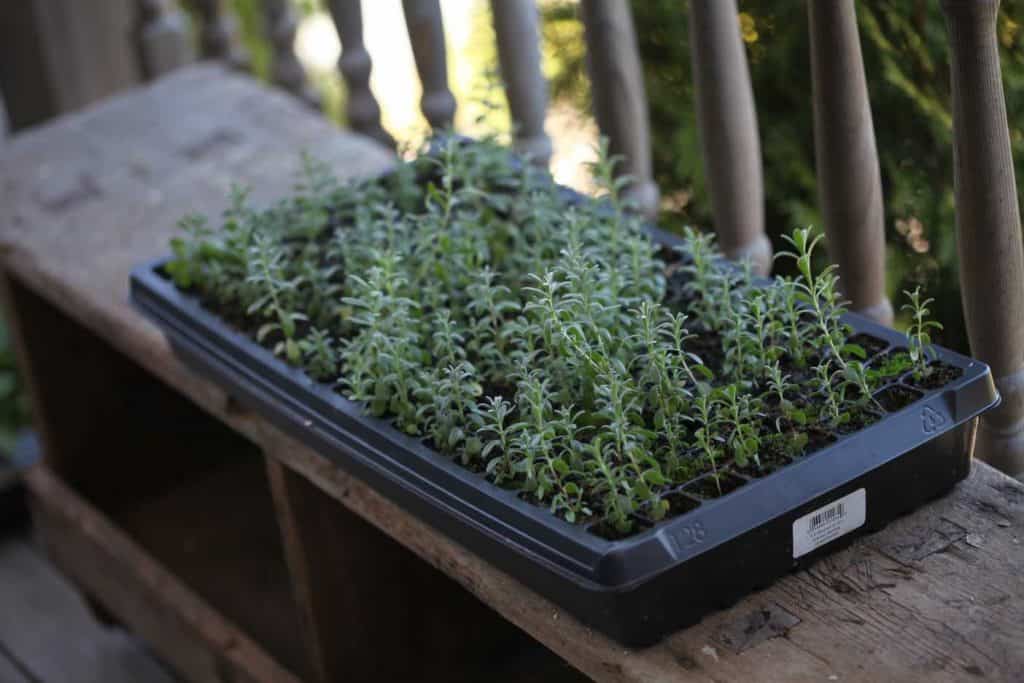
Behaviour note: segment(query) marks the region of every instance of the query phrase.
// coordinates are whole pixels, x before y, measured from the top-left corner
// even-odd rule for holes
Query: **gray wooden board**
[[[24,541],[11,539],[0,542],[0,647],[18,666],[0,656],[0,682],[25,680],[20,671],[27,672],[31,680],[47,683],[172,683],[175,679],[148,653],[140,642],[120,628],[105,626],[96,621],[80,595],[58,572]]]
[[[0,683],[33,683],[22,672],[21,668],[13,661],[0,649]],[[0,648],[4,645],[0,643]]]

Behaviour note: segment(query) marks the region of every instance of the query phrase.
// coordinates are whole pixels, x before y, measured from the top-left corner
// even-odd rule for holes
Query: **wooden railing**
[[[1015,475],[1024,472],[1024,251],[995,31],[999,0],[942,0],[951,40],[958,242],[964,310],[973,353],[991,365],[1004,402],[983,419],[978,438],[977,454]],[[820,200],[831,258],[838,264],[844,290],[854,309],[885,324],[894,316],[885,292],[883,200],[878,158],[853,0],[808,3],[814,110],[814,133]],[[693,0],[689,3],[693,68],[704,163],[719,242],[730,257],[751,259],[760,272],[769,271],[772,251],[764,227],[763,174],[754,98],[734,0]],[[623,172],[633,176],[632,197],[651,216],[657,211],[659,191],[653,181],[646,97],[628,0],[581,0],[595,115],[614,152],[624,156]],[[550,159],[551,143],[543,128],[548,92],[541,73],[536,10],[533,0],[491,0],[501,69],[516,132],[515,145],[542,165]],[[402,0],[423,92],[422,112],[434,128],[451,125],[456,107],[448,85],[443,28],[438,0]],[[338,65],[348,88],[348,118],[353,128],[391,146],[395,143],[381,125],[380,110],[368,85],[372,62],[363,42],[360,0],[328,0],[344,48]],[[152,78],[188,60],[185,26],[174,0],[138,0],[140,53],[146,73]],[[264,0],[275,56],[274,82],[312,101],[290,46],[295,25],[286,0]],[[202,53],[242,67],[247,61],[220,0],[191,0],[202,17]]]

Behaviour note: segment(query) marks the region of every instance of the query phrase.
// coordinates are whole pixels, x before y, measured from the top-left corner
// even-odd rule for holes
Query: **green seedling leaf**
[[[841,353],[852,356],[862,360],[867,359],[867,352],[862,346],[855,344],[846,344],[841,347]]]
[[[649,484],[659,486],[669,484],[670,482],[659,470],[652,468],[643,472],[643,479]]]
[[[287,339],[285,342],[285,355],[288,361],[294,364],[298,364],[301,360],[302,354],[299,345],[292,339]]]

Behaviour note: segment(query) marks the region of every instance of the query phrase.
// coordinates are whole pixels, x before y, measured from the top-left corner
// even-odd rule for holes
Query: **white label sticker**
[[[864,525],[866,516],[866,490],[861,488],[808,514],[801,517],[793,523],[793,559],[798,558]]]

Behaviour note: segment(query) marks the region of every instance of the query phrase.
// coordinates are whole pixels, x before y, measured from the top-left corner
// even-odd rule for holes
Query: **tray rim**
[[[347,459],[360,458],[360,465],[421,499],[431,507],[497,542],[513,545],[550,570],[596,591],[623,592],[805,504],[964,424],[999,403],[988,365],[936,345],[938,358],[964,370],[960,378],[927,393],[910,405],[801,459],[697,508],[619,541],[604,540],[497,486],[393,427],[389,421],[363,414],[361,406],[290,365],[203,306],[196,297],[182,291],[158,271],[171,257],[163,256],[136,267],[131,274],[130,301],[172,338],[172,346],[192,345],[192,353],[206,353],[254,391],[269,390],[272,400],[291,415],[278,415],[300,440],[318,429],[350,451]],[[721,511],[747,510],[743,517],[705,543],[684,548],[678,543],[686,528]],[[843,317],[854,329],[880,338],[892,345],[906,345],[906,336],[852,312]],[[889,440],[890,450],[884,454],[864,442],[900,427],[915,434],[917,438]],[[911,410],[932,409],[945,420],[939,429],[923,435]],[[497,511],[488,511],[441,485],[453,481],[476,490]],[[764,493],[784,479],[817,480],[817,484],[767,497]],[[416,459],[407,464],[366,441],[369,437]],[[652,227],[647,229],[656,242],[674,244],[679,238]],[[564,550],[553,546],[553,541],[568,545]],[[331,457],[345,468],[344,457]],[[822,467],[830,459],[837,464]],[[431,481],[431,476],[449,481]]]

